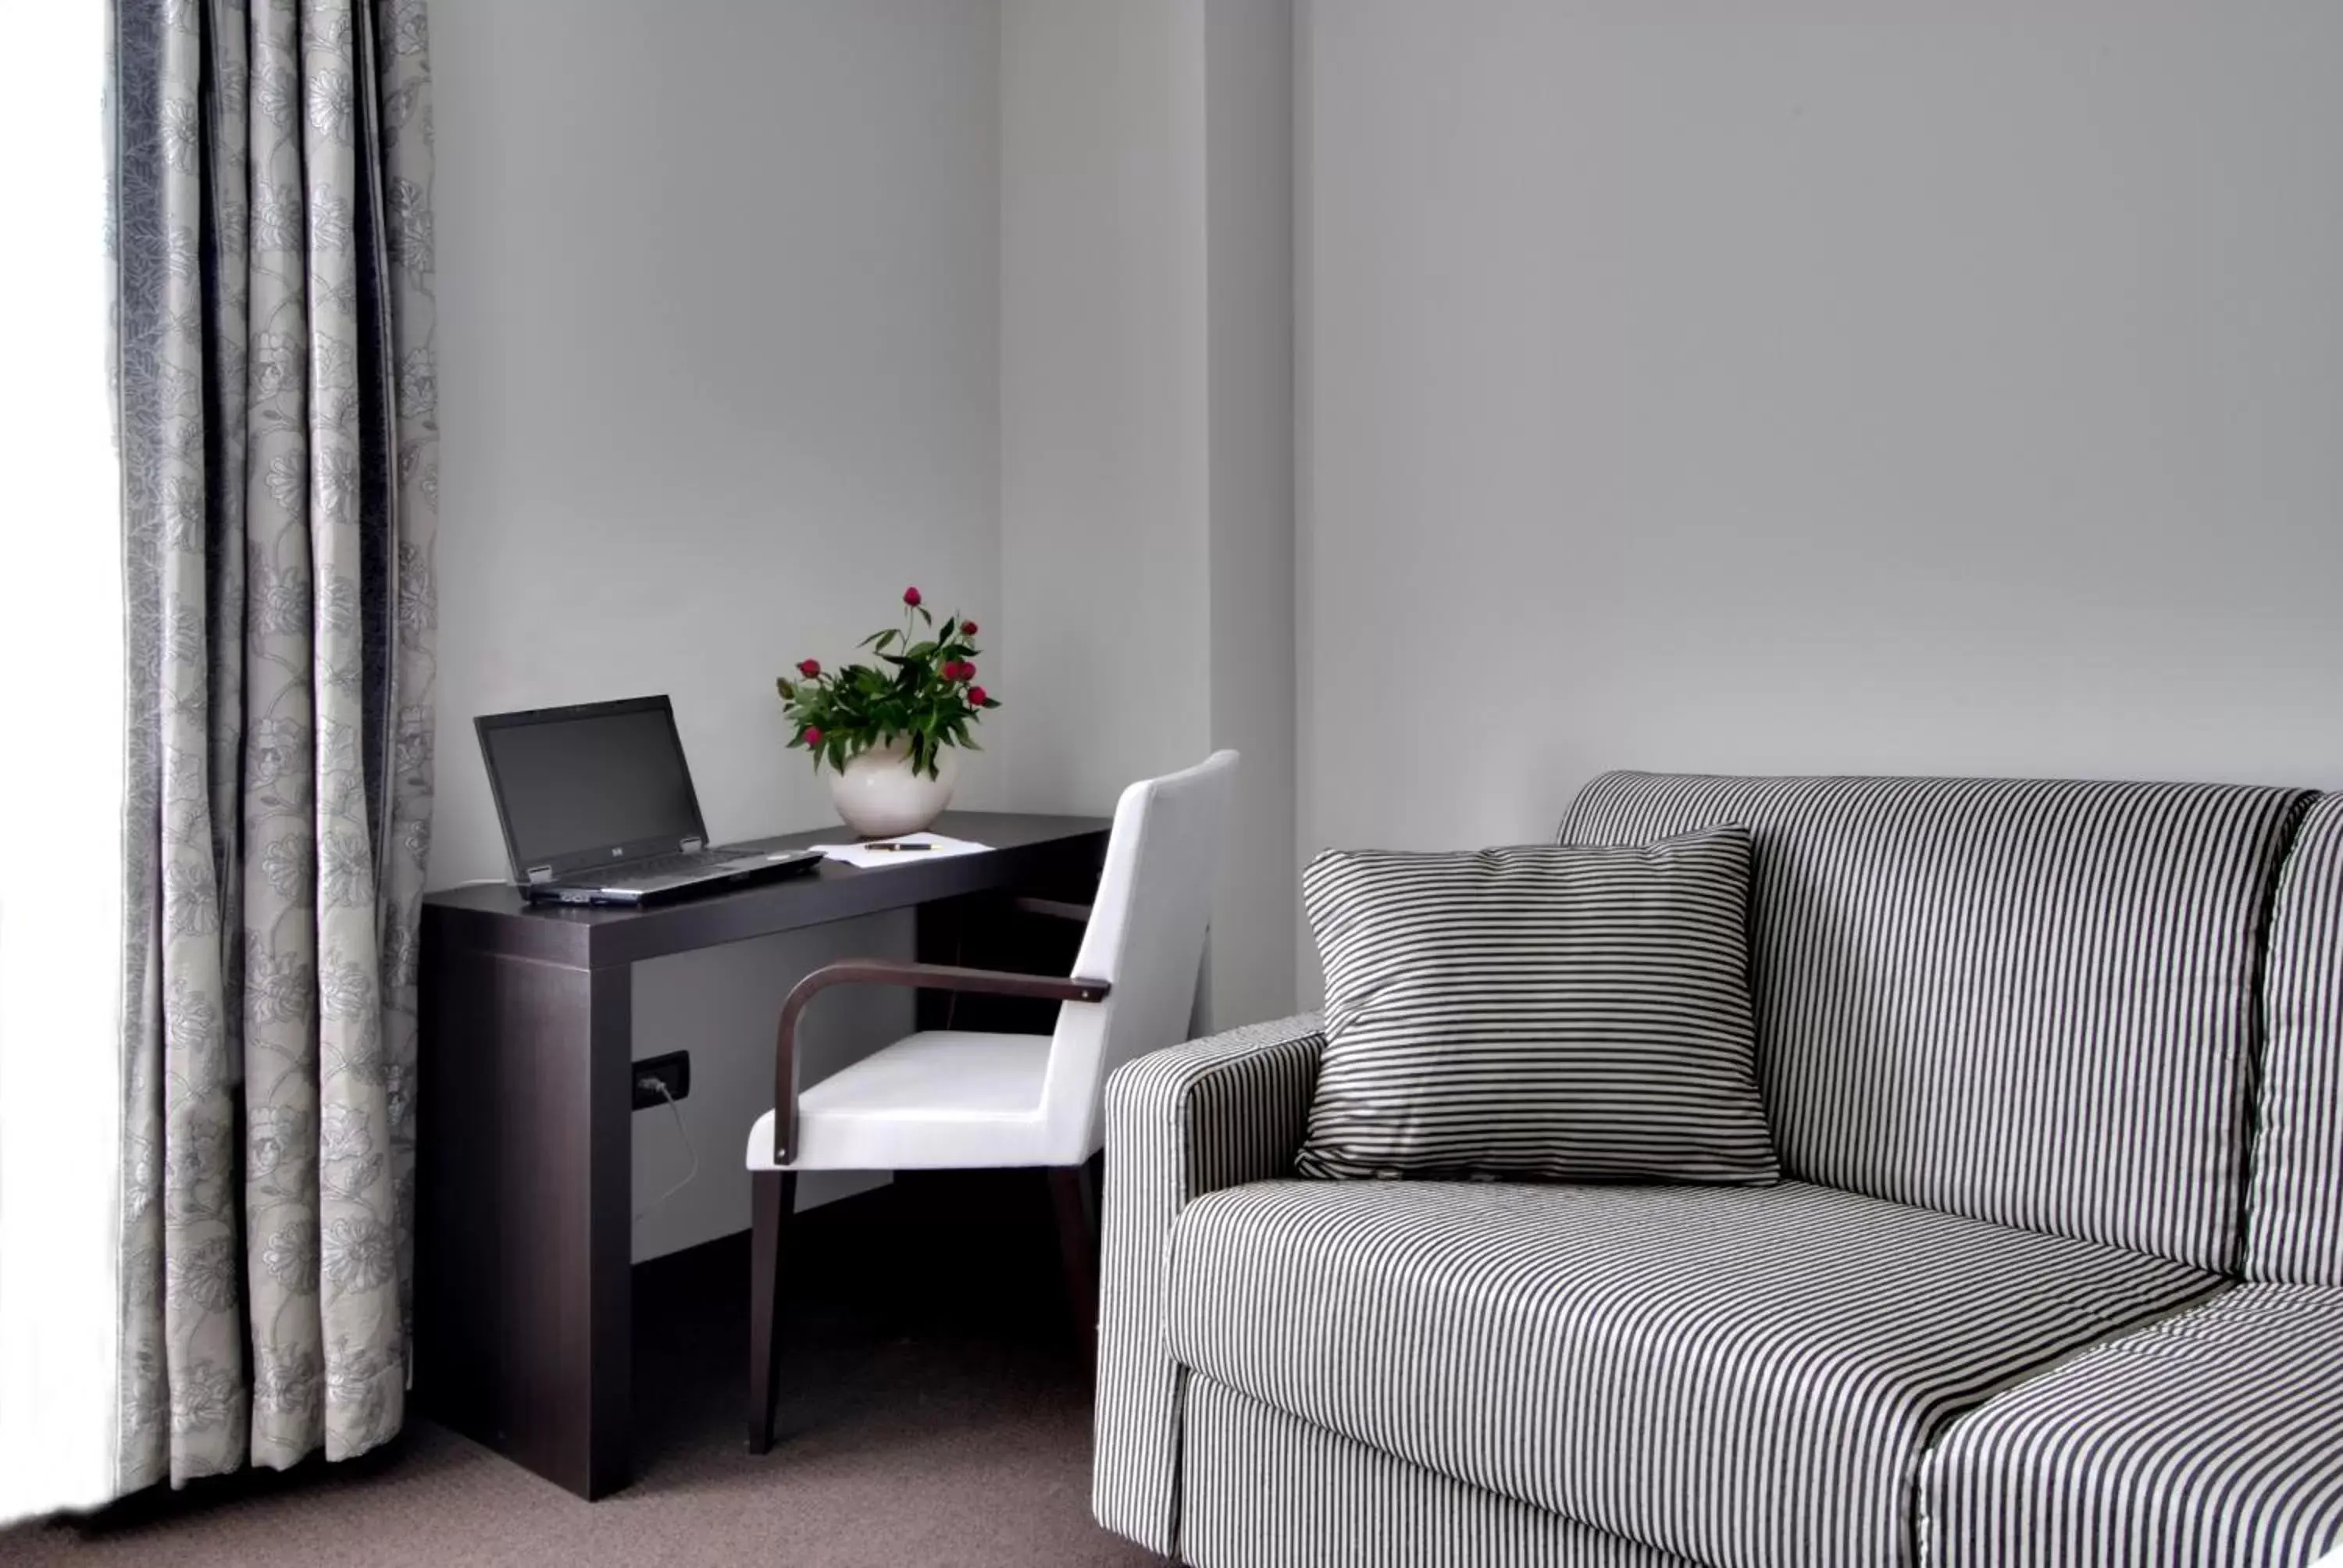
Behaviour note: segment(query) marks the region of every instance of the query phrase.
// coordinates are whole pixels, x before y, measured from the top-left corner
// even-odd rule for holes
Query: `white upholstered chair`
[[[1101,1095],[1106,1078],[1128,1059],[1187,1039],[1238,757],[1224,749],[1192,769],[1126,788],[1116,808],[1107,855],[1071,979],[890,960],[848,960],[816,970],[795,987],[782,1005],[776,1047],[776,1105],[751,1130],[747,1153],[753,1191],[749,1450],[768,1450],[779,1386],[779,1299],[784,1231],[793,1210],[799,1171],[1041,1167],[1050,1172],[1070,1288],[1085,1336],[1095,1335],[1098,1201],[1089,1162],[1102,1146]],[[906,1037],[799,1092],[796,1038],[798,1020],[817,993],[839,984],[878,984],[1054,1000],[1061,1003],[1052,1034],[929,1030]]]

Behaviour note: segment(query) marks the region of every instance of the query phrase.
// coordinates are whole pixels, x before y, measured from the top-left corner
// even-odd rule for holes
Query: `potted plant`
[[[938,624],[915,586],[903,592],[904,625],[875,633],[860,641],[880,662],[827,670],[813,658],[799,661],[795,677],[779,678],[777,689],[794,734],[789,745],[809,751],[817,771],[829,765],[832,802],[846,825],[866,839],[917,832],[932,823],[948,806],[956,779],[958,749],[980,749],[969,731],[986,709],[1001,706],[976,680],[977,622],[952,615]]]

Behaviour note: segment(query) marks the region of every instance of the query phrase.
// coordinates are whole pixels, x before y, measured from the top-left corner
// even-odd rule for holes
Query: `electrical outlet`
[[[634,1111],[660,1108],[670,1099],[679,1101],[689,1096],[690,1081],[689,1052],[679,1051],[632,1062],[633,1094],[632,1102]],[[664,1098],[652,1082],[665,1086]]]

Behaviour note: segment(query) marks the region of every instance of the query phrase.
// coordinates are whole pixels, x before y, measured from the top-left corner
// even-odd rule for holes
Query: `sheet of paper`
[[[987,851],[990,846],[922,831],[868,843],[840,843],[817,846],[829,859],[860,868],[875,868],[921,863],[937,859]],[[908,846],[901,849],[888,849],[888,845]]]

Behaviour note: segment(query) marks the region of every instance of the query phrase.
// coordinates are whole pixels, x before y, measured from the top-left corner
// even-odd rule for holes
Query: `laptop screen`
[[[664,698],[483,718],[478,726],[491,782],[518,872],[589,852],[612,859],[673,851],[686,837],[702,836],[703,827],[670,709]]]

